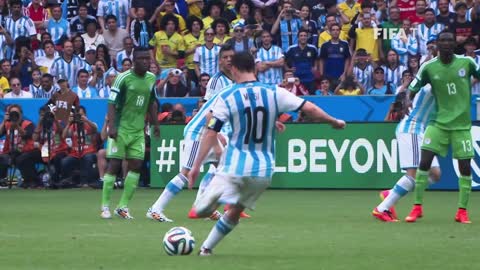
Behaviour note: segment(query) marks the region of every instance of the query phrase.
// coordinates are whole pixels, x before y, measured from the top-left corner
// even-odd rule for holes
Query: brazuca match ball
[[[190,230],[184,227],[173,227],[164,235],[163,242],[164,248],[167,254],[172,256],[175,255],[189,255],[193,251],[195,244],[195,240]]]

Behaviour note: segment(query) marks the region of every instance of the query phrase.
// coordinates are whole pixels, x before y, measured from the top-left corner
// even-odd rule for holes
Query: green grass
[[[257,211],[251,213],[254,218],[243,221],[215,250],[215,255],[208,258],[194,256],[168,257],[163,250],[162,241],[164,233],[173,226],[185,226],[193,232],[199,247],[214,224],[210,221],[186,219],[186,215],[195,195],[194,191],[184,191],[170,204],[166,214],[177,222],[172,224],[149,221],[144,216],[146,210],[157,197],[161,190],[139,189],[129,209],[136,218],[133,222],[118,219],[104,220],[99,219],[100,191],[78,190],[47,191],[43,190],[0,190],[0,270],[41,269],[116,269],[276,269],[423,269],[477,269],[480,262],[480,214],[478,210],[479,192],[472,194],[470,215],[474,223],[469,225],[457,224],[452,220],[456,210],[457,192],[430,192],[426,193],[425,217],[416,224],[399,223],[387,224],[376,222],[369,213],[378,201],[378,191],[267,191],[258,202]],[[402,218],[409,212],[412,199],[410,195],[400,205],[398,211]],[[115,191],[114,202],[118,201],[120,192]]]

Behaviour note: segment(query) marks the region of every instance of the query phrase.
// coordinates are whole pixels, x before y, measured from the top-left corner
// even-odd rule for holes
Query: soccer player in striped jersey
[[[445,27],[443,24],[437,23],[435,21],[435,13],[433,9],[427,8],[424,14],[425,19],[424,23],[418,25],[416,30],[418,45],[418,51],[420,55],[427,55],[427,42],[431,39],[436,39],[438,35]]]
[[[258,50],[256,56],[256,66],[258,73],[258,80],[264,83],[273,85],[277,85],[281,83],[283,79],[283,67],[285,62],[285,58],[281,48],[272,44],[272,37],[270,31],[264,31],[261,33],[262,45]]]
[[[114,15],[117,19],[117,26],[123,29],[127,29],[127,26],[130,26],[130,18],[128,15],[129,9],[129,5],[127,0],[100,0],[97,11],[97,18],[102,30],[106,29],[106,15]]]
[[[220,46],[213,43],[214,38],[215,34],[214,30],[211,28],[207,28],[204,33],[205,40],[205,44],[197,48],[195,52],[193,60],[195,64],[195,71],[198,78],[202,73],[206,73],[212,76],[218,72],[218,66]]]
[[[379,194],[383,201],[372,211],[372,215],[378,219],[385,222],[394,222],[398,221],[394,206],[399,200],[410,192],[415,189],[415,178],[420,159],[420,150],[424,132],[432,112],[435,108],[435,102],[434,98],[431,94],[431,86],[426,84],[415,97],[409,113],[405,115],[397,126],[396,131],[396,135],[399,152],[400,165],[401,169],[407,171],[396,183],[392,189],[383,191]],[[438,181],[440,177],[440,170],[438,160],[435,158],[429,173],[429,183],[433,183]],[[402,92],[398,94],[405,97],[401,105],[405,111],[408,104],[406,92]]]
[[[201,165],[213,147],[218,144],[217,136],[224,124],[231,121],[232,131],[229,135],[229,142],[220,161],[219,170],[212,180],[208,188],[195,203],[195,209],[198,216],[207,217],[219,207],[219,202],[228,203],[232,206],[218,221],[201,247],[199,255],[211,255],[214,247],[237,225],[242,211],[246,208],[254,208],[255,202],[263,192],[270,184],[275,165],[274,157],[275,131],[275,123],[277,116],[283,112],[301,110],[315,120],[328,122],[335,128],[344,128],[345,122],[332,117],[313,104],[292,94],[285,89],[274,86],[270,86],[256,81],[254,57],[246,52],[241,52],[234,55],[232,59],[232,74],[236,83],[223,91],[214,98],[211,116],[201,140],[197,156],[190,171],[188,179],[190,189],[199,175]]]
[[[87,69],[88,71],[85,61],[80,58],[73,53],[73,43],[67,39],[63,44],[64,52],[62,56],[55,59],[50,69],[50,73],[57,79],[64,79],[68,80],[69,85],[73,86],[77,84],[76,82],[77,74],[80,69]]]
[[[48,31],[52,36],[52,40],[55,44],[56,45],[60,45],[61,42],[67,38],[71,37],[70,29],[70,25],[68,21],[66,19],[62,18],[62,11],[61,7],[57,5],[52,8],[52,16],[48,21],[46,25],[46,31]]]
[[[219,54],[219,71],[215,75],[211,77],[207,85],[206,89],[206,93],[204,97],[205,100],[208,100],[216,94],[218,93],[226,87],[232,84],[234,82],[231,78],[231,71],[230,73],[231,65],[231,59],[234,54],[234,50],[232,46],[227,45],[223,45],[220,49]]]

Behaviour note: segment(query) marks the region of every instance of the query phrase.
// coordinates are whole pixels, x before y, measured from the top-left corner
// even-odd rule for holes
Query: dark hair
[[[251,1],[247,0],[237,0],[235,4],[235,10],[238,15],[240,13],[240,9],[243,4],[247,5],[249,8],[249,17],[253,15],[254,7],[253,3]]]
[[[333,23],[330,28],[333,28],[335,26],[339,27],[341,30],[341,28],[340,24],[336,23]]]
[[[78,11],[81,7],[84,7],[88,9],[88,5],[85,3],[87,2],[79,1],[78,8],[77,7]]]
[[[1,60],[0,61],[0,66],[4,64],[5,62],[9,62],[11,64],[10,60],[8,59],[3,59]]]
[[[53,46],[54,48],[55,46],[54,42],[50,40],[47,40],[43,42],[42,46],[43,50],[47,44],[49,44]]]
[[[175,15],[171,14],[167,14],[163,16],[160,23],[160,29],[164,31],[166,30],[166,27],[169,21],[171,21],[174,23],[175,27],[175,31],[178,31],[179,27],[179,21],[177,17]]]
[[[111,63],[111,60],[109,52],[109,48],[104,44],[100,44],[97,46],[96,53],[96,57],[98,61],[98,54],[99,48],[102,48],[104,51],[104,59],[106,66],[106,68],[110,67]]]
[[[210,0],[212,1],[208,1],[206,6],[202,12],[205,17],[209,16],[210,15],[210,11],[213,6],[215,6],[219,7],[220,11],[220,14],[222,14],[224,10],[224,3],[220,0]]]
[[[202,77],[208,76],[210,79],[211,76],[207,73],[201,73],[199,77],[200,80]]]
[[[117,21],[117,17],[114,15],[112,14],[110,14],[105,17],[105,22],[107,22],[111,19],[112,19],[116,21]]]
[[[144,52],[149,52],[149,49],[144,47],[135,47],[133,50],[133,56],[134,60],[135,58],[137,54],[137,53]]]
[[[225,32],[227,35],[230,31],[230,27],[229,24],[227,20],[223,18],[220,18],[216,19],[212,22],[211,27],[214,31],[216,35],[216,28],[218,24],[224,24],[225,28],[226,28]]]
[[[89,18],[87,18],[83,24],[85,30],[85,32],[89,24],[95,24],[95,25],[98,30],[99,26],[98,28],[98,22],[96,20]]]
[[[18,5],[22,6],[23,5],[21,1],[19,0],[14,0],[10,1],[10,7],[15,6],[13,5]]]
[[[85,69],[80,69],[77,73],[77,79],[80,75],[81,74],[85,74],[89,75],[89,72]]]
[[[52,37],[50,33],[46,31],[42,33],[40,37],[42,41],[44,40],[44,36],[49,36],[50,37],[50,41]]]
[[[173,106],[171,103],[163,103],[165,104],[161,104],[160,109],[161,112],[170,112],[172,110]]]
[[[221,57],[225,51],[232,51],[234,50],[233,46],[232,46],[229,44],[223,44],[220,49],[219,52],[219,57]]]
[[[435,10],[431,8],[426,8],[424,12],[425,13],[430,12],[434,14],[435,16]]]
[[[307,29],[303,28],[302,28],[298,31],[298,35],[299,37],[301,33],[306,33],[308,36],[309,32]]]
[[[42,75],[42,80],[44,78],[48,78],[52,80],[53,80],[53,77],[50,73],[46,73]]]
[[[86,115],[87,113],[87,112],[86,108],[82,105],[80,105],[77,110],[78,113],[79,110],[83,110]]]
[[[242,72],[254,72],[255,70],[255,62],[253,57],[249,52],[243,51],[244,52],[235,53],[232,58],[231,62],[232,66],[233,66]]]
[[[402,78],[407,74],[408,74],[412,75],[411,71],[407,69],[408,70],[404,70],[402,73]]]
[[[356,88],[356,85],[354,81],[354,76],[352,75],[347,75],[343,81],[340,83],[342,84],[341,88],[344,89],[352,88]]]
[[[121,63],[122,65],[126,62],[128,62],[132,63],[132,60],[129,58],[124,58]]]
[[[373,5],[370,1],[366,0],[364,1],[363,1],[361,5],[361,9],[368,8],[373,8]]]
[[[195,15],[191,15],[187,17],[186,22],[187,28],[191,34],[192,30],[192,27],[194,22],[198,22],[200,24],[201,30],[204,28],[204,25],[202,20],[196,16]]]
[[[18,104],[10,104],[8,107],[8,111],[9,113],[12,108],[17,108],[23,116],[23,111],[22,107]]]
[[[82,44],[80,49],[80,53],[79,55],[82,59],[85,55],[85,42],[80,33],[77,33],[76,35],[71,38],[72,43],[74,44],[75,39],[80,39]],[[74,49],[75,51],[75,46]]]

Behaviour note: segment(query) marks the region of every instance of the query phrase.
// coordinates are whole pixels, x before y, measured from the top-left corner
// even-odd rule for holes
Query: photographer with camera
[[[298,18],[299,12],[294,8],[290,2],[284,2],[283,7],[275,22],[272,27],[271,34],[275,36],[277,32],[280,32],[280,44],[283,51],[287,52],[289,47],[298,43],[298,35],[299,31],[303,26],[302,19]]]
[[[23,119],[23,112],[21,107],[16,104],[12,104],[7,109],[4,120],[0,125],[0,136],[5,136],[6,137],[3,149],[0,155],[0,177],[3,178],[7,175],[8,166],[12,166],[13,171],[15,167],[19,169],[24,180],[23,185],[24,188],[41,186],[40,180],[37,176],[35,169],[35,163],[41,162],[40,153],[34,146],[34,141],[32,137],[35,129],[34,124],[30,121]]]
[[[283,76],[284,76],[284,80],[282,82],[279,86],[298,96],[309,95],[309,92],[307,88],[300,82],[299,78],[295,77],[292,71],[286,71]]]
[[[82,105],[78,109],[73,109],[69,118],[69,124],[64,128],[62,136],[65,139],[71,141],[71,145],[69,155],[62,160],[62,182],[69,182],[75,185],[79,184],[83,185],[87,184],[93,187],[97,184],[96,179],[98,179],[98,170],[96,166],[97,158],[96,159],[97,147],[97,125],[86,117],[86,110]],[[75,169],[79,170],[80,179],[79,183],[73,180],[73,173]]]
[[[59,183],[59,177],[61,174],[61,160],[66,157],[68,152],[68,146],[62,136],[63,129],[61,120],[55,120],[56,116],[52,111],[53,105],[46,105],[40,109],[40,119],[34,133],[33,138],[36,144],[41,150],[41,157],[43,162],[47,164],[47,169],[50,179],[50,187],[55,188],[61,186]]]
[[[168,74],[166,79],[160,81],[157,85],[157,94],[156,92],[157,97],[184,97],[189,93],[188,88],[182,81],[183,71],[179,69],[171,69]]]

